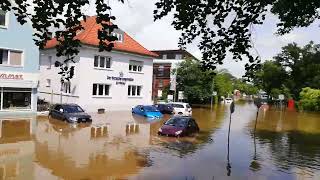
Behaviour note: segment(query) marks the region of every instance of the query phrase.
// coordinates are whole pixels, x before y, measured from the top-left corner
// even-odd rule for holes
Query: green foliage
[[[187,61],[182,62],[179,66],[175,71],[177,74],[177,90],[180,91],[184,91],[184,95],[190,104],[191,103],[203,103],[208,102],[211,96],[212,92],[212,82],[214,75],[215,74],[211,71],[203,71],[200,66],[200,63],[197,61],[189,59],[185,60]]]
[[[229,72],[225,70],[220,70],[222,71],[219,71],[214,79],[215,85],[215,90],[217,90],[219,97],[222,96],[223,96],[227,97],[232,95],[233,93],[234,88],[233,87],[233,81],[231,80],[235,79]]]
[[[320,111],[320,90],[318,89],[311,89],[310,87],[306,87],[305,89],[304,87],[300,93],[300,108],[304,110],[313,111]]]
[[[162,93],[161,100],[167,100],[168,95],[170,91],[170,83],[169,85],[163,88]]]
[[[214,72],[210,70],[203,70],[200,65],[199,61],[187,60],[180,64],[180,65],[175,71],[177,74],[177,86],[178,90],[184,91],[184,95],[189,103],[209,103],[212,96],[212,92],[217,91],[218,97],[225,96],[232,96],[234,89],[237,89],[244,93],[252,95],[257,93],[258,88],[251,84],[246,83],[241,79],[237,79],[228,72],[227,70],[223,69],[217,72]]]
[[[236,79],[235,81],[234,79],[233,85],[234,89],[236,89],[240,91],[242,93],[244,93],[248,95],[253,95],[257,94],[259,89],[257,88],[259,87],[257,87],[252,84],[250,84],[246,82],[242,79]]]
[[[265,90],[269,94],[274,97],[277,98],[279,94],[284,94],[288,98],[292,98],[296,99],[296,100],[300,98],[299,94],[303,87],[308,87],[318,89],[320,88],[320,45],[315,44],[312,42],[303,47],[299,47],[294,43],[286,46],[282,48],[282,52],[276,56],[274,61],[267,61],[263,64],[261,69],[255,72],[255,76],[253,79],[254,84],[260,88]]]
[[[242,60],[244,56],[250,60],[246,65],[246,70],[256,70],[260,68],[260,63],[259,58],[252,56],[250,50],[252,47],[251,34],[252,26],[263,24],[268,10],[279,17],[280,21],[277,25],[278,28],[277,33],[281,35],[288,33],[296,27],[304,27],[308,26],[315,21],[320,18],[318,10],[320,7],[320,0],[251,0],[249,1],[241,0],[159,0],[156,4],[157,10],[153,11],[155,20],[160,19],[166,16],[172,11],[174,18],[172,23],[175,29],[182,32],[179,45],[184,46],[189,43],[193,42],[196,38],[200,39],[199,46],[203,56],[203,65],[208,68],[214,69],[216,64],[222,64],[226,57],[227,52],[231,53],[235,61]],[[254,75],[252,71],[247,71],[247,77]]]

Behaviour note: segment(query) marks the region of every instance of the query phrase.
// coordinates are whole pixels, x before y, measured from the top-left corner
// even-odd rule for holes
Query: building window
[[[165,66],[162,65],[158,66],[158,76],[164,76],[164,67]]]
[[[51,79],[46,79],[46,87],[51,87]]]
[[[52,63],[52,56],[48,56],[48,65],[47,69],[51,69]]]
[[[167,54],[163,54],[162,57],[162,59],[167,59]]]
[[[17,66],[22,66],[22,52],[20,51],[10,50],[0,49],[0,65]]]
[[[0,10],[0,27],[6,27],[8,23],[7,20],[7,12],[6,12],[2,10]]]
[[[64,93],[69,94],[71,93],[71,83],[69,82],[66,82],[62,83],[61,91]]]
[[[176,54],[175,57],[175,59],[179,59],[178,60],[182,59],[182,54]]]
[[[117,37],[118,41],[117,39],[116,42],[123,42],[123,35],[120,33],[112,32],[111,35]]]
[[[142,86],[133,85],[129,85],[128,88],[128,96],[139,97],[141,96],[141,92]]]
[[[106,84],[93,84],[93,88],[92,95],[95,96],[110,96],[110,85]]]
[[[99,56],[95,56],[94,59],[94,66],[95,68],[110,69],[111,67],[111,57]]]
[[[1,92],[3,100],[1,109],[4,110],[25,110],[23,109],[30,110],[31,108],[31,89],[27,88],[4,88],[0,90],[3,92]]]
[[[159,80],[159,84],[158,87],[161,88],[163,87],[163,80]]]
[[[129,64],[129,71],[134,72],[142,72],[143,66],[143,62],[139,61],[130,61]]]

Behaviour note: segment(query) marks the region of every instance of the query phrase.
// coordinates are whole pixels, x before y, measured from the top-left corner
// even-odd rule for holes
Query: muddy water
[[[260,110],[258,119],[256,122],[256,108],[250,104],[238,104],[232,117],[228,147],[229,110],[227,106],[219,106],[212,108],[200,108],[194,109],[194,116],[202,132],[192,137],[182,138],[158,137],[157,130],[168,116],[159,121],[149,120],[136,116],[132,116],[130,112],[109,112],[104,115],[93,115],[94,121],[90,124],[82,124],[74,125],[43,117],[33,117],[5,120],[1,119],[0,146],[0,179],[153,179],[238,179],[320,179],[320,114],[312,113],[299,113],[291,111]]]

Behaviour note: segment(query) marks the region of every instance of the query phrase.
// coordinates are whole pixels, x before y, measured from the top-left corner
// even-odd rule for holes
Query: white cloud
[[[120,27],[148,49],[152,50],[155,49],[176,49],[178,46],[178,41],[180,33],[174,29],[171,23],[173,19],[173,15],[170,15],[161,20],[154,22],[153,19],[153,10],[156,8],[154,4],[159,0],[128,0],[123,4],[116,1],[110,1],[112,8],[112,15],[115,15],[117,18],[116,22]],[[315,35],[319,33],[319,27],[315,25],[312,25],[308,28],[300,28],[295,30],[289,34],[282,36],[277,36],[274,34],[277,28],[275,24],[279,21],[275,15],[268,14],[266,20],[263,25],[256,26],[253,33],[253,40],[255,43],[255,47],[259,54],[263,60],[272,58],[281,51],[281,48],[287,44],[293,42],[303,45],[312,40],[320,44],[320,36]],[[231,58],[227,58],[224,65],[218,68],[226,68],[236,76],[241,77],[245,72],[244,65],[247,61],[245,60],[241,62],[234,62]],[[201,53],[197,46],[197,40],[195,42],[187,46],[187,50],[201,60]],[[92,15],[94,14],[94,8],[89,9],[88,13]]]

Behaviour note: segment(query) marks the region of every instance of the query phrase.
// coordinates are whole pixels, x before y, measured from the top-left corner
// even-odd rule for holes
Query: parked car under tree
[[[49,117],[52,118],[57,119],[72,123],[88,122],[92,122],[91,116],[84,112],[84,111],[79,105],[75,104],[55,104],[51,110],[50,108]]]

